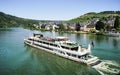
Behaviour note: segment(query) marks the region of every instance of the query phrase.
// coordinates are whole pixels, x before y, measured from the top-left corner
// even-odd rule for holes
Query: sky
[[[117,11],[119,10],[120,12],[120,0],[0,0],[0,12],[3,12],[7,14],[13,15],[19,17],[31,19],[42,20],[68,20],[82,15],[90,12],[94,12],[109,11]]]

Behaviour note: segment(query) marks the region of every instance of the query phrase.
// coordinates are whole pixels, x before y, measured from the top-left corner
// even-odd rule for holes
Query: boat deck
[[[60,45],[70,48],[78,47],[78,45],[73,43],[64,43]]]

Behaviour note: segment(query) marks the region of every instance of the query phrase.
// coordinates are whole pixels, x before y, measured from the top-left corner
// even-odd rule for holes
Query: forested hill
[[[34,20],[21,18],[7,14],[6,14],[2,12],[0,12],[0,28],[5,27],[11,27],[15,26],[13,27],[18,26],[28,26],[29,25],[38,24],[40,22],[38,20]]]
[[[44,22],[58,22],[60,21],[55,21],[47,20],[49,21],[43,20],[35,20],[22,18],[18,17],[3,13],[4,12],[0,12],[0,28],[5,27],[13,27],[17,26],[32,27],[34,23],[35,24],[40,24],[38,23],[43,21]],[[70,22],[74,23],[79,22],[89,22],[90,21],[94,18],[98,18],[102,20],[104,19],[105,20],[109,19],[109,17],[114,16],[112,17],[117,16],[119,16],[120,19],[120,11],[104,11],[102,12],[97,13],[95,12],[91,12],[83,15],[76,18],[74,18],[70,20],[69,20],[65,22],[69,22],[70,24]],[[63,20],[62,22],[64,22]]]
[[[72,23],[77,22],[87,22],[91,21],[91,19],[95,18],[99,18],[100,20],[104,20],[102,19],[107,20],[109,17],[114,16],[112,17],[119,16],[120,18],[120,11],[102,11],[104,12],[95,13],[97,12],[92,12],[79,16],[79,17],[68,20],[67,22],[74,22]]]

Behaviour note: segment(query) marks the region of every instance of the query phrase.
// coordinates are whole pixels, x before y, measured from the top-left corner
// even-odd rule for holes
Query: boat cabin
[[[67,49],[74,51],[78,51],[78,44],[76,43],[72,43],[66,42],[68,43],[62,43],[61,46],[62,48]]]

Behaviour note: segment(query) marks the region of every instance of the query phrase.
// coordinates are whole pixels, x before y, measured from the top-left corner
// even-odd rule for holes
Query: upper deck
[[[78,46],[79,46],[77,43],[69,41],[68,37],[60,37],[62,36],[52,38],[50,37],[46,37],[41,34],[33,34],[33,36],[29,38],[32,39],[33,39],[39,42],[42,41],[42,43],[45,43],[49,45],[51,44],[55,44],[60,46],[65,49],[73,50],[77,51],[78,50]]]
[[[63,46],[70,47],[68,48],[78,47],[78,44],[73,42],[68,42],[67,40],[67,42],[60,44]]]
[[[33,34],[33,37],[30,38],[34,38],[39,39],[46,41],[54,42],[67,41],[68,39],[68,37],[58,37],[52,38],[54,37],[50,38],[52,37],[45,37],[41,34]]]
[[[44,37],[43,35],[39,34],[35,35],[35,33],[33,36],[28,38],[28,40],[32,41],[34,44],[43,45],[47,46],[48,47],[53,47],[51,48],[55,47],[53,48],[59,48],[63,49],[67,51],[71,51],[72,53],[72,51],[76,52],[80,52],[78,53],[82,52],[82,54],[85,54],[89,52],[90,48],[86,49],[88,48],[81,47],[83,46],[78,44],[78,43],[70,41],[68,38],[69,37],[57,37],[53,38],[49,37]]]

